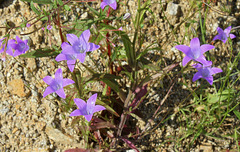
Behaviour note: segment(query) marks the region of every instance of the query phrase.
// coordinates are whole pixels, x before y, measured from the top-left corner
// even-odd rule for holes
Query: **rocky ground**
[[[69,148],[79,147],[83,147],[84,144],[80,137],[77,133],[75,128],[71,126],[72,118],[67,116],[70,114],[62,111],[61,106],[61,102],[57,96],[53,94],[43,98],[42,94],[47,86],[42,80],[45,76],[54,74],[57,68],[63,68],[63,77],[70,77],[67,73],[67,68],[64,63],[56,64],[54,58],[49,58],[31,59],[7,57],[6,62],[0,61],[0,133],[0,151],[63,151]],[[180,52],[174,48],[176,40],[187,42],[184,37],[187,32],[194,32],[194,28],[196,31],[199,24],[198,22],[190,23],[190,28],[186,28],[184,22],[189,18],[198,20],[199,14],[196,8],[190,9],[194,1],[188,0],[163,1],[153,0],[151,8],[155,15],[147,13],[142,31],[146,34],[144,46],[147,46],[152,43],[156,43],[155,46],[161,47],[162,51],[152,51],[152,59],[158,61],[157,56],[163,57],[165,65],[181,61]],[[217,26],[226,27],[231,24],[233,27],[239,26],[240,14],[240,0],[226,1],[222,0],[215,3],[211,3],[212,8],[206,19],[207,41],[209,44],[216,33]],[[154,132],[139,142],[139,148],[151,151],[175,151],[175,142],[162,144],[168,135],[177,136],[179,127],[174,116],[162,126],[157,128]],[[5,23],[19,25],[26,19],[30,19],[35,16],[28,4],[24,3],[19,0],[9,0],[1,3],[0,14],[0,27],[4,26]],[[139,127],[145,126],[147,121],[152,115],[167,92],[167,84],[169,84],[170,78],[165,81],[160,81],[154,84],[142,108],[145,116]],[[28,39],[31,50],[49,46],[49,36],[53,44],[62,44],[56,30],[54,28],[47,37],[45,31],[41,30],[40,31],[29,35],[21,36],[22,39]],[[162,106],[160,110],[162,114],[152,122],[156,123],[163,119],[164,115],[169,108],[176,108],[176,105],[182,101],[189,92],[180,85],[173,89],[172,93]],[[227,140],[220,142],[205,138],[191,151],[217,151],[231,149],[232,140]],[[130,0],[126,2],[126,6],[119,5],[116,16],[120,16],[129,11],[133,16],[136,12],[137,1]],[[222,56],[221,61],[215,63],[223,68],[226,63],[225,59],[228,55],[228,48],[219,43],[216,48],[211,53]],[[32,31],[42,26],[43,22],[39,22],[33,26],[12,32],[11,37]],[[83,19],[88,15],[84,13],[83,7],[79,5],[71,8],[73,14],[81,14]],[[131,22],[126,22],[122,29],[130,33],[133,28]],[[240,41],[238,37],[234,41],[234,51],[239,51]],[[0,28],[0,39],[7,33],[7,29]],[[215,10],[223,10],[223,5],[228,9],[230,13],[220,13]],[[63,18],[68,18],[70,21],[74,19],[66,14]],[[190,86],[195,86],[191,81],[191,76],[189,76],[189,82]],[[185,140],[182,144],[188,144],[190,140]],[[240,36],[236,29],[233,33],[238,36]],[[97,5],[99,7],[101,1],[97,1]],[[219,52],[220,47],[226,49]],[[184,150],[184,145],[183,148],[178,150]],[[162,85],[165,87],[158,87]]]

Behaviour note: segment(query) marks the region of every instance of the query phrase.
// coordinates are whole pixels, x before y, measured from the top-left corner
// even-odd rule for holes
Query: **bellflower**
[[[117,6],[117,4],[116,0],[103,0],[101,3],[101,8],[104,9],[105,7],[105,6],[109,5],[112,9],[116,10]]]
[[[190,42],[190,47],[185,45],[178,45],[174,47],[179,50],[185,54],[187,55],[184,57],[182,63],[184,67],[188,62],[192,60],[195,61],[199,62],[203,64],[207,64],[207,61],[204,55],[203,54],[209,50],[213,49],[214,47],[213,45],[205,44],[204,44],[200,46],[200,42],[198,38],[193,38]]]
[[[100,105],[95,105],[95,104],[97,97],[97,93],[93,94],[87,101],[87,103],[83,100],[78,98],[74,99],[75,104],[76,104],[79,109],[74,110],[70,115],[71,116],[76,116],[83,115],[89,123],[90,121],[91,120],[94,113],[100,111],[105,110],[106,108]]]
[[[192,81],[194,82],[199,79],[201,78],[206,79],[209,83],[211,86],[213,83],[213,76],[211,75],[222,72],[223,71],[219,68],[214,67],[210,67],[212,66],[212,62],[210,61],[208,61],[207,64],[203,65],[198,63],[199,64],[195,64],[192,66],[198,70],[198,71],[193,77]]]
[[[83,63],[85,59],[86,53],[87,52],[93,51],[98,49],[100,46],[93,43],[90,43],[88,42],[90,37],[90,30],[86,30],[80,35],[79,39],[76,35],[72,34],[67,34],[67,39],[70,43],[63,42],[61,46],[62,48],[62,52],[57,56],[55,60],[59,62],[59,61],[66,60],[69,68],[71,72],[73,72],[75,63],[78,58],[82,64]]]
[[[62,73],[62,69],[60,68],[56,71],[55,76],[55,78],[50,77],[52,76],[47,76],[43,78],[43,81],[49,85],[46,89],[43,94],[43,97],[45,97],[49,94],[54,93],[52,92],[56,92],[60,97],[65,99],[66,97],[66,95],[65,95],[63,87],[64,87],[71,84],[76,83],[73,80],[69,79],[63,79]]]
[[[222,30],[219,26],[217,29],[218,35],[216,35],[213,39],[213,41],[218,39],[225,43],[226,42],[228,37],[230,37],[232,39],[236,37],[234,34],[230,34],[231,28],[231,26],[228,27],[224,30]]]
[[[28,43],[28,40],[21,40],[17,35],[16,38],[17,44],[15,43],[11,44],[11,46],[15,51],[13,55],[15,57],[19,55],[24,54],[28,49],[29,51],[29,47],[27,43]]]

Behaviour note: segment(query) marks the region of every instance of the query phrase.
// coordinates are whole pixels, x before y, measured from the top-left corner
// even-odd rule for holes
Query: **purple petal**
[[[77,55],[77,58],[81,61],[79,62],[84,63],[86,55],[86,53],[81,53]]]
[[[49,85],[51,84],[54,79],[50,76],[47,76],[43,78],[43,81]]]
[[[204,44],[200,46],[201,52],[203,54],[209,50],[214,49],[212,48],[216,48],[212,45],[206,44]]]
[[[61,54],[62,53],[65,54],[75,53],[71,45],[66,42],[63,42],[61,46],[62,50]]]
[[[72,73],[74,70],[76,60],[68,60],[67,63],[69,69]]]
[[[222,69],[214,67],[212,68],[211,69],[211,75],[218,73],[224,72],[222,70]]]
[[[196,72],[193,77],[192,81],[194,82],[199,79],[203,77],[202,76],[200,72]]]
[[[183,45],[178,45],[174,47],[179,50],[185,54],[187,54],[187,52],[191,51],[191,48],[189,46]]]
[[[109,5],[108,4],[104,2],[102,2],[100,6],[101,6],[102,10],[104,10],[105,6]]]
[[[17,43],[23,42],[17,35],[16,37]]]
[[[115,1],[114,3],[110,4],[108,5],[115,10],[116,10],[117,6],[117,2]]]
[[[58,94],[59,98],[60,97],[64,99],[66,98],[66,96],[63,88],[60,88],[60,89],[55,92]]]
[[[63,84],[62,82],[63,86],[64,87],[71,84],[76,83],[72,80],[70,79],[63,79]]]
[[[86,114],[87,114],[86,108],[87,110],[87,104],[84,100],[77,98],[75,98],[74,101],[77,106],[80,110],[80,111],[84,111],[81,113]]]
[[[93,113],[100,111],[107,109],[106,108],[100,105],[96,105],[94,108]]]
[[[74,45],[74,43],[78,41],[78,37],[76,35],[72,34],[66,34],[67,40],[72,44],[70,45]]]
[[[60,68],[56,71],[55,75],[55,79],[58,83],[58,81],[62,81],[63,79],[62,73],[62,69]]]
[[[95,107],[95,103],[97,98],[97,93],[93,94],[88,100],[87,103],[87,109],[88,113],[93,114],[93,111]]]
[[[80,37],[82,37],[86,43],[87,42],[88,42],[90,37],[90,33],[91,34],[89,29],[87,30],[86,30],[82,33]]]
[[[62,53],[60,53],[55,59],[57,62],[65,60],[67,60],[66,55]]]
[[[92,118],[93,114],[88,114],[90,115],[84,115],[87,121],[90,122]]]
[[[186,55],[183,59],[182,64],[184,66],[190,61],[193,59],[187,56]]]
[[[213,83],[213,77],[211,75],[210,77],[206,77],[203,79],[206,79],[209,83],[211,86]]]
[[[230,26],[228,27],[224,30],[224,34],[225,32],[228,36],[231,30],[231,26]]]
[[[206,59],[204,55],[201,55],[199,58],[195,59],[197,61],[203,64],[204,65],[208,65],[209,63]]]
[[[89,43],[90,47],[88,52],[96,50],[99,48],[100,48],[100,46],[93,43]]]
[[[221,35],[216,35],[213,39],[213,41],[218,40],[216,39],[220,40],[221,39]]]
[[[70,115],[71,116],[77,116],[82,115],[81,111],[78,109],[74,110]]]
[[[222,39],[220,40],[224,43],[226,43],[227,39],[223,40]]]
[[[225,32],[219,27],[218,26],[217,31],[220,35],[221,34]]]
[[[230,38],[232,39],[237,37],[233,34],[230,34]]]
[[[15,50],[13,57],[14,57],[18,56],[22,54],[23,53],[18,50]]]
[[[54,91],[50,86],[48,87],[47,87],[43,94],[44,99],[47,95],[48,95],[54,92]]]
[[[196,49],[200,47],[200,43],[199,38],[193,38],[190,42],[190,48],[192,49]]]

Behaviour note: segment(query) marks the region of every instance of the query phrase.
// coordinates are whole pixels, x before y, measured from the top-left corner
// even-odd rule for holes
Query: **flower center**
[[[210,72],[209,68],[203,68],[201,72],[203,77],[207,77],[211,76],[210,73]]]
[[[59,83],[55,80],[54,80],[51,85],[52,89],[55,91],[59,90],[59,89],[63,88],[61,83]]]
[[[21,42],[19,44],[20,50],[24,50],[26,47],[25,43]]]
[[[73,45],[74,50],[79,53],[84,53],[85,51],[85,49],[82,44],[77,44]]]
[[[221,37],[221,40],[226,40],[227,38],[227,37],[226,33],[223,33]]]
[[[201,52],[200,48],[191,48],[191,50],[190,57],[194,59],[198,59],[200,57],[201,53]]]

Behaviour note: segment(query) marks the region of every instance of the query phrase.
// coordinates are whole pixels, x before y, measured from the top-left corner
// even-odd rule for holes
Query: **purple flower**
[[[32,25],[28,23],[27,22],[26,27],[30,27]]]
[[[213,83],[213,76],[211,75],[222,72],[223,71],[219,68],[213,67],[211,67],[212,63],[211,61],[207,61],[209,62],[205,65],[199,64],[199,63],[192,66],[198,70],[198,71],[193,77],[192,81],[194,82],[199,79],[202,78],[206,79],[209,83],[211,86]]]
[[[200,42],[198,38],[193,38],[190,42],[190,47],[185,45],[178,45],[174,47],[179,50],[185,54],[187,55],[184,57],[182,63],[184,67],[188,62],[192,60],[195,61],[199,62],[203,64],[207,64],[207,61],[204,55],[203,54],[209,50],[213,49],[214,47],[213,45],[205,44],[200,46]]]
[[[13,46],[15,44],[15,40],[14,39],[10,39],[12,40],[9,40],[7,45],[6,52],[8,54],[12,56],[13,56],[12,44]],[[5,38],[1,39],[0,40],[0,47],[2,47],[2,50],[1,48],[0,53],[4,52],[6,44],[4,43],[3,45],[3,41]],[[5,60],[5,56],[1,59],[4,60]]]
[[[105,6],[109,5],[112,9],[116,10],[117,6],[117,4],[116,0],[103,0],[101,4],[101,8],[104,9],[105,7]]]
[[[11,46],[15,51],[13,55],[15,57],[19,55],[24,54],[28,49],[29,51],[29,47],[27,43],[28,43],[28,40],[23,40],[25,41],[21,40],[18,36],[16,36],[17,44],[16,43],[12,43]]]
[[[86,30],[80,35],[79,39],[76,35],[72,34],[67,34],[67,39],[70,43],[63,42],[61,46],[62,48],[62,52],[56,57],[56,61],[68,60],[67,61],[67,63],[69,68],[71,72],[73,72],[75,63],[78,58],[82,64],[83,63],[85,59],[86,53],[87,52],[93,51],[99,48],[100,46],[93,43],[89,43],[90,31],[91,30]]]
[[[52,29],[52,26],[51,25],[47,25],[47,29],[50,30]]]
[[[99,105],[95,105],[95,104],[97,97],[97,93],[94,94],[88,99],[87,103],[83,100],[78,98],[74,99],[75,104],[76,104],[79,109],[74,110],[70,115],[71,116],[76,116],[83,115],[89,123],[92,118],[93,114],[96,112],[101,111],[107,109],[104,107]]]
[[[231,28],[231,26],[227,27],[224,31],[219,27],[217,29],[218,35],[216,35],[213,39],[213,41],[218,39],[225,43],[226,42],[228,37],[230,37],[232,39],[236,37],[234,34],[230,34]]]
[[[60,68],[56,71],[55,76],[55,78],[50,77],[52,76],[47,76],[43,78],[43,81],[49,85],[46,89],[43,94],[43,97],[45,97],[49,94],[54,93],[52,92],[56,92],[60,97],[65,99],[66,97],[66,95],[65,95],[63,87],[64,87],[71,84],[76,83],[73,80],[69,79],[63,79],[62,73],[62,69]]]

